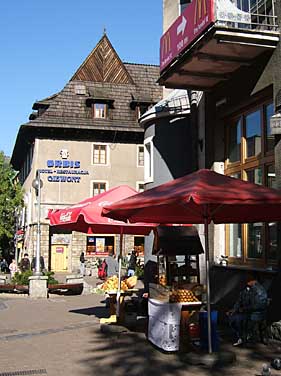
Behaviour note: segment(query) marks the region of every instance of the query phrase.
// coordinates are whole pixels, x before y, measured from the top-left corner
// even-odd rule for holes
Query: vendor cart
[[[149,317],[148,332],[148,339],[155,345],[165,351],[178,351],[183,342],[189,341],[189,325],[192,323],[197,325],[198,319],[198,312],[202,306],[201,296],[202,294],[202,286],[200,285],[199,264],[199,255],[203,250],[197,230],[195,226],[175,226],[170,228],[164,227],[159,229],[157,244],[155,251],[157,255],[158,275],[158,283],[149,285],[149,290],[148,313]]]

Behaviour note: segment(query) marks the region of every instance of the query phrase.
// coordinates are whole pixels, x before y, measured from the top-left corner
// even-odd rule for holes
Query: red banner
[[[207,29],[210,24],[214,22],[214,11],[213,0],[192,0],[192,1],[161,38],[160,43],[160,72],[180,53],[188,46],[203,32]]]

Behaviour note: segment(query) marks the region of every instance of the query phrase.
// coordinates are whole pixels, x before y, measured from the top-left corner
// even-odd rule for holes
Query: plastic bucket
[[[208,350],[208,324],[207,311],[200,311],[199,314],[200,337],[200,345],[201,349],[206,350]],[[218,312],[216,311],[212,311],[211,314],[211,336],[212,350],[214,351],[218,351],[219,347],[219,340],[217,330],[217,322]]]

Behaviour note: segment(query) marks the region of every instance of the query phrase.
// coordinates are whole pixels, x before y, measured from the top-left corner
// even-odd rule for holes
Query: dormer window
[[[93,103],[92,107],[93,111],[93,116],[94,118],[105,119],[108,117],[108,105],[104,103]]]
[[[110,119],[111,114],[111,110],[114,109],[114,99],[104,98],[99,97],[101,98],[88,97],[85,102],[86,102],[86,106],[91,109],[93,118],[98,119]]]
[[[151,106],[151,104],[140,104],[140,105],[136,107],[137,115],[138,120]]]
[[[136,115],[137,119],[138,119],[154,105],[155,103],[148,99],[139,100],[133,99],[130,103],[130,107],[131,109],[136,111]]]
[[[75,94],[80,95],[86,95],[87,91],[86,93],[86,86],[82,84],[76,84],[74,90],[75,90]]]

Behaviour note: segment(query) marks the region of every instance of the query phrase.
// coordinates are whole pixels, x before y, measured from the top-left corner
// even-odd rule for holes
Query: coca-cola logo
[[[101,207],[105,206],[108,206],[112,204],[112,202],[108,201],[102,201],[98,203],[98,206],[103,206]]]
[[[60,221],[63,222],[67,222],[71,221],[71,217],[72,213],[71,211],[67,211],[69,212],[60,215]]]

